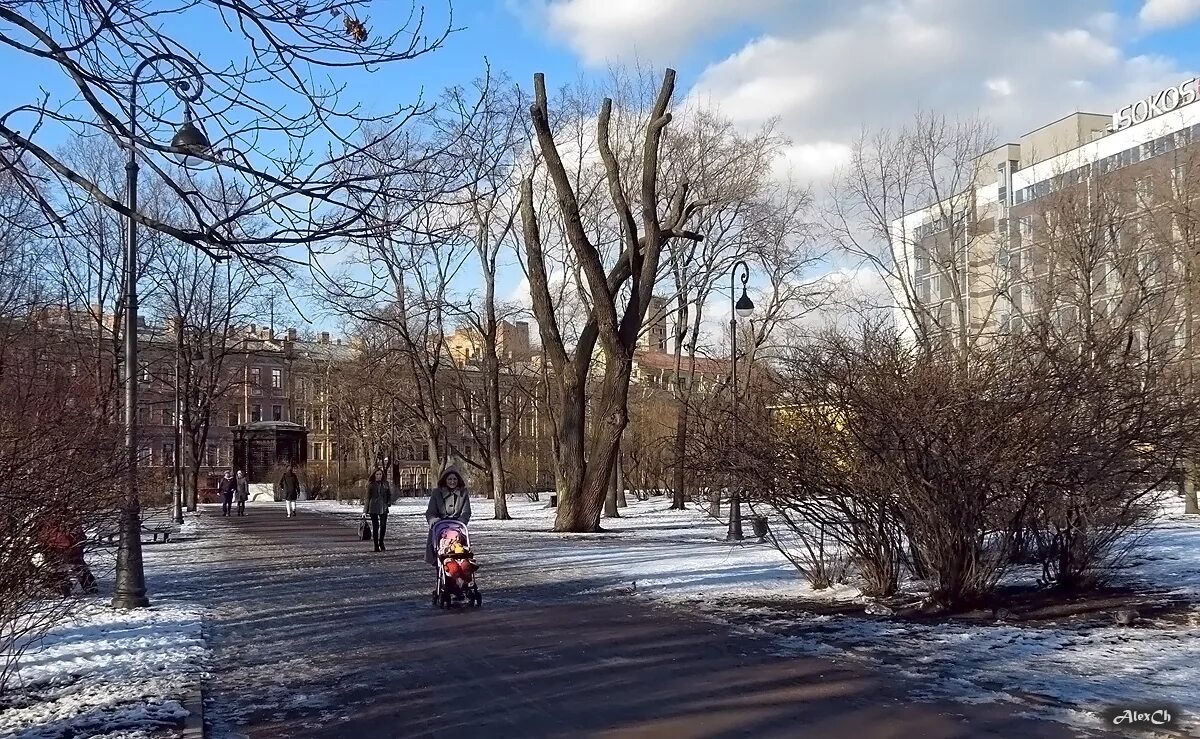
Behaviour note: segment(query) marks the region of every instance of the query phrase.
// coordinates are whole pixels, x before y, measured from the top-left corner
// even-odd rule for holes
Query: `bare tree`
[[[512,418],[503,412],[504,399],[515,402],[522,396],[512,391],[512,375],[502,381],[502,365],[513,366],[501,356],[501,324],[519,313],[517,306],[504,304],[496,294],[496,280],[502,252],[515,246],[518,189],[517,169],[525,134],[521,110],[525,102],[519,89],[500,80],[490,88],[485,80],[475,83],[480,101],[472,116],[462,114],[469,107],[459,89],[448,93],[443,105],[459,112],[446,128],[452,143],[448,150],[465,164],[465,189],[456,195],[465,202],[456,208],[464,212],[466,237],[474,251],[482,281],[482,295],[469,296],[467,308],[461,316],[469,333],[478,338],[482,362],[483,425],[474,422],[477,415],[472,407],[462,418],[482,452],[494,502],[495,519],[509,520],[505,482],[505,426]],[[463,387],[461,397],[468,402],[476,389]],[[463,402],[460,409],[473,404]],[[460,380],[468,377],[459,371]]]
[[[963,361],[986,334],[1005,286],[971,284],[967,275],[979,280],[980,271],[972,269],[972,263],[994,260],[994,241],[977,225],[986,219],[986,205],[979,197],[976,185],[994,172],[986,155],[993,147],[989,126],[977,119],[954,120],[938,113],[920,112],[907,127],[863,134],[853,147],[850,164],[839,175],[829,195],[826,225],[844,256],[871,267],[886,283],[894,306],[900,310],[916,341],[925,346],[949,340]],[[991,299],[978,306],[970,297],[975,293],[990,293]]]
[[[541,228],[534,206],[533,179],[527,176],[522,183],[521,208],[527,268],[543,348],[554,374],[552,378],[561,410],[556,431],[556,473],[561,500],[555,527],[559,531],[596,532],[622,432],[628,421],[628,394],[633,352],[657,278],[664,245],[674,238],[702,238],[683,227],[700,206],[689,199],[688,184],[683,182],[667,201],[665,217],[659,214],[659,155],[664,131],[671,119],[668,109],[674,89],[674,72],[668,69],[647,122],[640,164],[640,187],[636,201],[628,195],[611,141],[612,99],[606,99],[598,117],[597,144],[604,165],[609,192],[622,237],[620,254],[608,269],[596,245],[585,230],[575,186],[564,166],[552,128],[543,76],[534,76],[535,98],[530,114],[540,154],[552,179],[571,252],[581,267],[590,300],[590,313],[572,353],[566,347],[554,311]],[[594,422],[587,423],[587,386],[597,342],[604,354],[604,372],[591,414]],[[619,309],[620,291],[629,282],[626,304]],[[635,203],[641,212],[640,226],[634,214]]]
[[[369,114],[342,95],[350,79],[344,76],[413,59],[439,47],[453,28],[448,4],[435,32],[427,34],[425,9],[416,6],[395,30],[367,24],[371,0],[311,4],[248,0],[186,0],[166,14],[151,0],[88,0],[82,3],[15,0],[0,5],[0,42],[12,52],[51,71],[68,91],[60,100],[48,94],[0,113],[0,161],[30,173],[34,161],[61,185],[147,227],[208,252],[235,252],[250,261],[286,262],[293,258],[273,250],[263,259],[261,245],[317,249],[322,242],[360,236],[372,228],[351,195],[366,178],[349,178],[340,163],[364,148],[352,138],[365,123],[396,133],[428,111],[422,102]],[[132,214],[125,202],[70,160],[42,143],[68,130],[102,137],[130,151],[166,186],[172,205],[185,215],[172,220],[141,210]],[[179,119],[199,122],[212,146],[209,151],[189,150],[192,164],[206,163],[225,177],[245,183],[244,197],[236,209],[210,207],[211,192],[194,188],[170,161],[172,132]],[[64,214],[31,177],[19,177],[26,191],[55,221]],[[233,238],[230,226],[250,216],[262,225],[254,234]],[[190,50],[191,29],[203,24],[214,47]],[[412,162],[379,162],[388,172],[411,166]]]

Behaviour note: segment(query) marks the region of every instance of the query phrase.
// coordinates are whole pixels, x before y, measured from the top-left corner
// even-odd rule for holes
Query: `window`
[[[918,273],[928,270],[929,266],[928,250],[924,246],[917,245],[915,249],[916,257],[916,269]]]
[[[272,421],[281,421],[284,419],[282,417],[283,413],[281,405],[272,405]]]
[[[1153,193],[1153,182],[1150,177],[1146,176],[1138,178],[1135,182],[1135,189],[1139,202],[1145,203],[1150,200]]]
[[[271,369],[271,387],[274,389],[282,389],[282,374],[281,369]]]
[[[145,406],[138,407],[138,423],[144,426],[149,424],[150,420],[150,408]]]
[[[150,465],[152,462],[152,453],[150,444],[146,442],[143,442],[138,444],[138,456],[139,464],[146,465]]]
[[[1018,220],[1018,231],[1020,236],[1024,238],[1028,238],[1032,236],[1033,230],[1033,215],[1026,215],[1020,217]]]
[[[262,406],[256,404],[251,407],[251,422],[258,422],[262,421]]]
[[[205,454],[206,464],[209,467],[215,467],[219,466],[220,454],[219,455],[220,447],[216,444],[206,444]]]
[[[261,380],[261,375],[260,368],[255,367],[250,369],[250,383],[255,386],[259,385]]]
[[[314,442],[312,445],[311,457],[312,461],[323,461],[322,459],[323,445],[318,442]]]
[[[297,423],[302,426],[306,425],[306,417],[307,413],[305,408],[297,408],[293,420]]]
[[[1186,165],[1178,165],[1172,169],[1172,191],[1175,198],[1180,198],[1185,191],[1186,177]]]
[[[151,382],[151,373],[148,365],[142,364],[140,367],[140,382],[145,383]]]
[[[173,441],[167,441],[161,443],[161,462],[162,466],[173,466],[175,463],[175,449]]]
[[[174,412],[172,407],[163,407],[161,417],[163,426],[174,426]]]
[[[230,412],[228,416],[228,426],[233,427],[237,426],[239,423],[239,416],[237,412]]]

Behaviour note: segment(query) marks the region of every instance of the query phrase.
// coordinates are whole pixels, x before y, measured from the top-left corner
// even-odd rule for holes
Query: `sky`
[[[484,58],[525,85],[534,71],[545,71],[551,85],[602,72],[608,65],[639,63],[678,69],[680,96],[718,108],[748,130],[774,117],[791,141],[782,169],[819,189],[846,160],[851,143],[862,130],[901,124],[919,108],[932,108],[954,115],[980,115],[992,123],[998,139],[1008,141],[1076,110],[1105,113],[1200,73],[1200,0],[739,0],[476,0],[458,17],[466,27],[440,53],[421,62],[436,68],[439,81],[470,76]],[[867,290],[878,289],[878,279],[864,269],[843,276]]]
[[[675,67],[679,73],[679,97],[714,106],[748,130],[774,117],[791,141],[781,168],[819,188],[846,159],[851,142],[862,130],[901,124],[919,108],[934,108],[952,115],[980,114],[991,121],[1000,140],[1009,140],[1078,109],[1104,113],[1200,73],[1200,0],[738,0],[453,0],[456,31],[436,53],[354,78],[345,95],[379,111],[482,75],[486,66],[528,87],[534,71],[545,72],[551,88],[604,72],[608,65],[634,63]],[[48,88],[54,94],[53,82],[34,70],[7,78],[0,91],[3,108]],[[409,8],[409,0],[374,0],[367,25],[380,29],[396,25]],[[210,59],[227,52],[206,28],[188,30]],[[425,0],[431,29],[444,19],[446,0]],[[513,264],[503,274],[501,290],[519,293],[521,274]],[[13,70],[11,53],[0,51],[0,65]]]

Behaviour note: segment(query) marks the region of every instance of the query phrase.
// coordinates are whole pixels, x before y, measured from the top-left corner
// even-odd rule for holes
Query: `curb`
[[[181,736],[185,739],[204,739],[203,700],[201,689],[197,686],[195,690],[189,691],[183,703],[183,708],[189,712],[184,721]]]

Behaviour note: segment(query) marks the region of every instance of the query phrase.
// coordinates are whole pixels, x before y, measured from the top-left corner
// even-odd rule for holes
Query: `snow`
[[[603,534],[552,534],[555,510],[546,507],[546,501],[532,502],[523,497],[512,497],[507,504],[513,521],[496,521],[492,516],[492,502],[481,498],[474,499],[470,530],[476,551],[488,562],[583,575],[591,584],[584,592],[633,591],[669,600],[689,600],[701,597],[815,598],[825,600],[854,599],[859,591],[850,585],[814,592],[785,558],[769,544],[758,544],[752,537],[740,544],[725,543],[725,524],[694,510],[669,511],[669,502],[660,497],[644,501],[630,500],[630,507],[621,509],[621,518],[602,520]],[[389,532],[397,526],[422,526],[427,501],[405,497],[390,509]],[[356,506],[329,501],[312,501],[301,507],[339,516],[356,525],[362,510]],[[486,538],[494,532],[528,540],[526,545],[501,552],[487,550]]]
[[[47,739],[83,736],[130,739],[175,735],[190,711],[184,706],[199,698],[200,681],[207,654],[202,633],[203,610],[184,599],[182,592],[154,594],[150,609],[114,610],[104,596],[81,599],[68,617],[26,649],[7,695],[0,704],[0,737],[16,739]],[[190,541],[144,548],[145,568],[149,575],[171,560],[189,560]],[[111,552],[99,552],[88,558],[104,592],[111,592]],[[201,529],[200,519],[192,516],[180,533],[194,537]]]
[[[1132,628],[1118,627],[1105,617],[1032,623],[918,622],[880,617],[817,613],[832,602],[866,604],[851,585],[814,592],[783,557],[768,544],[724,542],[725,525],[696,511],[668,511],[669,501],[659,498],[631,503],[619,519],[602,520],[606,533],[594,535],[550,534],[554,512],[541,504],[513,497],[508,506],[516,521],[493,521],[488,500],[473,500],[472,542],[488,568],[538,568],[578,591],[620,593],[667,602],[732,626],[737,631],[775,637],[781,654],[818,654],[866,662],[912,679],[917,699],[1020,703],[1028,713],[1088,729],[1100,728],[1099,712],[1116,704],[1167,702],[1184,708],[1200,705],[1200,609],[1195,608],[1185,624],[1151,621]],[[1117,580],[1161,592],[1167,597],[1200,601],[1200,518],[1183,518],[1181,505],[1171,502]],[[404,499],[391,509],[395,520],[403,526],[423,527],[424,500]],[[361,512],[355,506],[312,501],[311,509],[356,523]],[[502,532],[523,543],[504,551],[488,550],[488,535]],[[1183,728],[1200,731],[1200,723],[1183,715]]]

